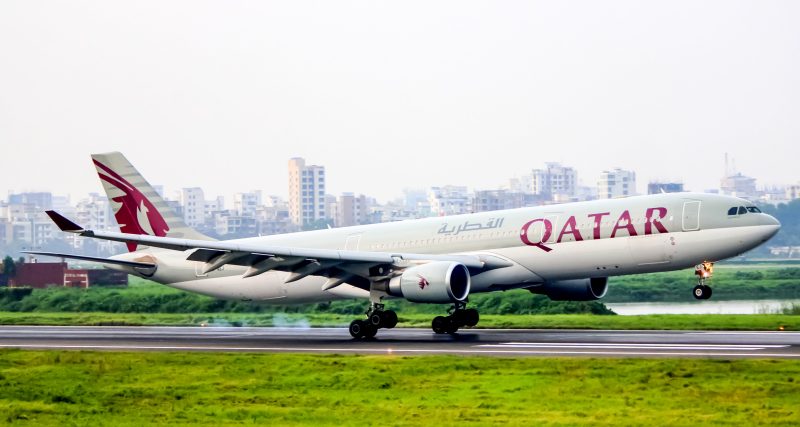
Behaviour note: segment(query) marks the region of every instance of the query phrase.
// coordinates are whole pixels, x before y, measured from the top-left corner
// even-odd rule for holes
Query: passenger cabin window
[[[737,215],[738,208],[737,207],[733,207],[729,209],[727,214],[730,216]]]
[[[751,207],[747,207],[747,211],[751,213],[761,213],[760,209],[759,208],[754,206],[749,206]]]
[[[738,214],[741,215],[748,213],[744,206],[740,206],[738,209]]]

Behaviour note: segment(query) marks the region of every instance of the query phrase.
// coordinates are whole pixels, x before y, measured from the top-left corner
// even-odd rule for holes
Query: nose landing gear
[[[698,277],[698,285],[694,286],[693,293],[694,297],[699,300],[704,299],[709,299],[712,295],[712,288],[706,284],[707,279],[711,278],[713,274],[713,263],[709,262],[703,262],[702,264],[698,264],[695,268],[695,273]]]

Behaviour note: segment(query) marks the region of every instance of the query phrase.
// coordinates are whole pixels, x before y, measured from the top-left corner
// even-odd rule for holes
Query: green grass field
[[[482,315],[478,328],[534,328],[557,329],[627,329],[670,330],[777,330],[800,331],[800,315],[721,315],[717,314],[691,315],[608,316],[584,314],[568,315]],[[276,326],[296,327],[323,326],[345,327],[359,315],[276,313],[147,314],[125,313],[0,313],[0,325],[73,325],[80,326],[101,325],[138,326],[142,325],[181,326]],[[433,315],[399,313],[400,322],[397,327],[429,327]]]
[[[435,356],[420,357],[260,354],[56,352],[4,350],[0,352],[0,423],[19,425],[91,426],[96,425],[138,426],[143,425],[409,425],[525,425],[669,425],[676,426],[719,425],[800,425],[800,364],[795,361],[670,359],[510,358]]]

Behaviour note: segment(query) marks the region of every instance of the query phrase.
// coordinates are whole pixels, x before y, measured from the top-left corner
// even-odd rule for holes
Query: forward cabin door
[[[684,201],[682,220],[682,231],[695,231],[700,229],[700,217],[701,201]]]

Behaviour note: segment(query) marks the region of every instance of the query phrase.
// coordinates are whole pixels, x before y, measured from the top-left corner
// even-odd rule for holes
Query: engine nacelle
[[[466,266],[456,262],[438,261],[424,264],[406,269],[401,276],[390,279],[388,293],[393,296],[402,297],[412,302],[427,303],[440,303],[461,302],[466,300],[470,292],[471,277]]]
[[[608,285],[608,278],[592,278],[588,279],[567,280],[547,282],[538,286],[527,288],[530,292],[540,294],[547,295],[551,300],[558,301],[590,301],[600,299],[607,293]]]

